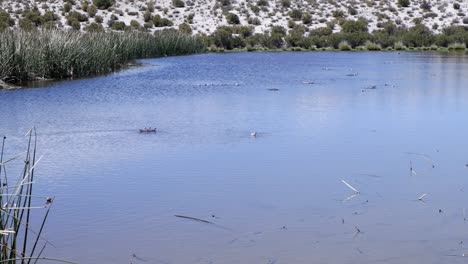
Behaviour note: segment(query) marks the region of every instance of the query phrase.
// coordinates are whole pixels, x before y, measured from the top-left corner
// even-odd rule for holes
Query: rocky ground
[[[209,34],[215,31],[217,27],[232,24],[251,25],[256,33],[264,32],[274,26],[292,27],[293,24],[302,24],[310,29],[329,26],[337,19],[357,19],[361,17],[369,20],[369,31],[377,29],[383,22],[392,21],[397,24],[409,27],[419,20],[435,32],[439,32],[442,28],[452,25],[461,25],[468,24],[468,19],[465,14],[468,10],[468,1],[462,0],[367,0],[363,1],[351,0],[305,0],[301,1],[293,0],[113,0],[40,0],[0,0],[0,8],[3,12],[3,18],[9,13],[9,27],[27,27],[30,23],[34,25],[48,23],[56,27],[84,29],[91,24],[95,25],[102,25],[103,29],[121,30],[125,27],[139,28],[151,31],[167,28],[178,28],[182,23],[185,28],[189,27],[193,33],[202,33]],[[45,16],[47,11],[48,18],[41,21],[35,21],[38,14]],[[339,25],[334,25],[334,31],[340,31]],[[3,19],[0,15],[0,24]]]

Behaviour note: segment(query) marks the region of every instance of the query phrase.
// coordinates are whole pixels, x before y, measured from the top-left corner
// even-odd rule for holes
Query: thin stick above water
[[[193,217],[181,215],[174,215],[175,217],[187,219],[196,221],[205,223],[210,224],[214,224],[214,223],[209,221]]]
[[[360,193],[360,191],[359,191],[344,180],[342,178],[341,182],[342,182],[348,187],[356,193]]]

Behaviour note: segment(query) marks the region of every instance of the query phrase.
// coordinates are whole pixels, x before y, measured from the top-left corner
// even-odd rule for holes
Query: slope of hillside
[[[143,29],[151,31],[167,28],[180,28],[188,32],[209,34],[215,31],[217,27],[232,24],[251,25],[257,33],[264,32],[274,26],[292,27],[293,23],[303,25],[310,29],[333,25],[333,31],[340,31],[340,27],[332,22],[338,19],[357,19],[361,16],[369,21],[369,31],[378,29],[381,24],[387,21],[391,21],[398,25],[413,26],[415,21],[421,22],[435,32],[439,32],[442,28],[452,25],[461,25],[468,24],[468,18],[464,15],[468,10],[468,1],[458,0],[369,0],[365,1],[349,0],[305,0],[301,1],[289,0],[113,0],[0,0],[0,28],[11,27],[19,27],[26,28],[40,25],[49,27],[85,29],[107,29],[122,30],[126,28]]]

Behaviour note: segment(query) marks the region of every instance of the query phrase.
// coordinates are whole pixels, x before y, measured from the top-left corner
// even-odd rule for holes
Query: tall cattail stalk
[[[36,155],[37,139],[36,130],[32,129],[28,134],[27,151],[19,155],[9,159],[4,159],[5,137],[3,138],[0,155],[0,263],[11,264],[27,264],[34,263],[38,260],[48,258],[41,256],[45,247],[49,242],[42,237],[42,232],[46,222],[53,199],[48,197],[33,195],[33,190],[34,174],[38,163],[41,159],[36,159]],[[15,183],[10,185],[11,179],[8,180],[6,167],[13,161],[22,157],[23,159],[21,174]],[[53,261],[61,261],[61,260],[50,259]],[[31,211],[38,210],[38,213]],[[70,262],[62,261],[69,264]]]

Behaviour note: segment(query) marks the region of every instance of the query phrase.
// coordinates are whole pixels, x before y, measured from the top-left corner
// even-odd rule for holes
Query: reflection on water
[[[46,153],[37,174],[37,193],[57,196],[46,232],[54,247],[49,247],[46,255],[68,259],[82,263],[430,263],[461,263],[465,261],[467,231],[464,213],[467,202],[467,154],[465,145],[467,133],[468,92],[464,85],[468,80],[468,58],[462,55],[426,53],[243,53],[239,54],[213,54],[145,60],[145,66],[102,77],[57,83],[47,88],[9,91],[0,91],[0,134],[8,137],[8,155],[22,152],[25,141],[24,135],[32,125],[38,127],[41,152]],[[150,126],[158,128],[158,134],[140,134],[137,129]],[[174,215],[188,216],[210,222],[196,221]],[[342,180],[358,190],[358,194],[344,184]]]

